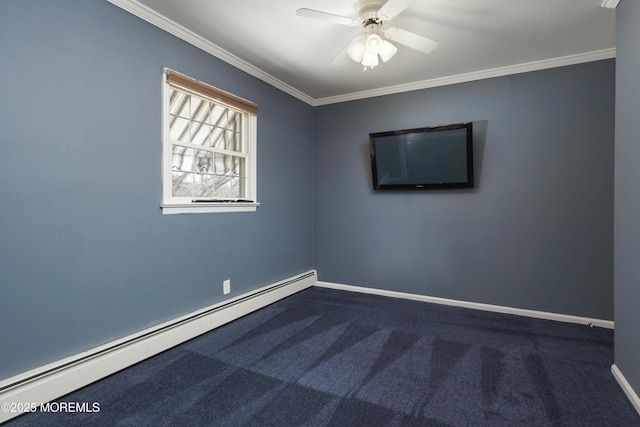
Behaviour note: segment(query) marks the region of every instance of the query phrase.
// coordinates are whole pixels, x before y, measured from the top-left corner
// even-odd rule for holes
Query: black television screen
[[[369,134],[370,143],[373,186],[375,190],[396,189],[413,190],[436,189],[472,188],[474,184],[473,175],[473,140],[472,123],[461,123],[450,125],[375,133]]]

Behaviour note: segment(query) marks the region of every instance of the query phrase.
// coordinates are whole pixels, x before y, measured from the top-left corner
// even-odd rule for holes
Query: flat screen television
[[[369,134],[373,183],[374,190],[417,190],[470,188],[474,187],[473,168],[473,135],[472,122],[440,126],[375,133]]]

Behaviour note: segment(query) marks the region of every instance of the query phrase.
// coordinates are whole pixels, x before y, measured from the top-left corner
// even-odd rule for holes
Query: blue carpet
[[[640,426],[640,418],[609,371],[613,360],[613,334],[610,330],[320,288],[310,288],[59,399],[63,402],[100,402],[99,413],[31,413],[10,421],[6,427],[23,426],[457,426]]]

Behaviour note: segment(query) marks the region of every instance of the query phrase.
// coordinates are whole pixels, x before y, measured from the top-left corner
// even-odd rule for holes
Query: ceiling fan
[[[399,43],[424,53],[429,53],[438,47],[438,42],[420,35],[404,30],[393,27],[382,29],[383,25],[405,10],[414,0],[357,0],[356,9],[358,14],[356,18],[351,18],[311,9],[301,8],[296,11],[297,16],[322,20],[348,26],[363,26],[365,31],[364,35],[356,37],[338,57],[334,60],[334,64],[342,63],[347,56],[364,66],[365,72],[368,66],[371,69],[379,64],[378,56],[385,62],[395,55],[397,48],[389,40]]]

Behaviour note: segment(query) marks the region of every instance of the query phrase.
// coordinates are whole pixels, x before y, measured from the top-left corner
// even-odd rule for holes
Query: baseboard
[[[612,374],[619,384],[634,407],[640,415],[640,398],[633,388],[631,386],[617,366],[614,363],[611,368]]]
[[[27,411],[34,405],[38,405],[51,401],[177,345],[314,285],[317,279],[315,269],[206,308],[85,352],[24,373],[0,382],[0,424]]]
[[[599,319],[554,313],[487,304],[435,297],[409,293],[369,288],[357,286],[318,281],[315,286],[371,294],[390,297],[407,299],[444,305],[454,306],[515,315],[536,318],[601,327],[610,329],[614,329],[614,321]]]

